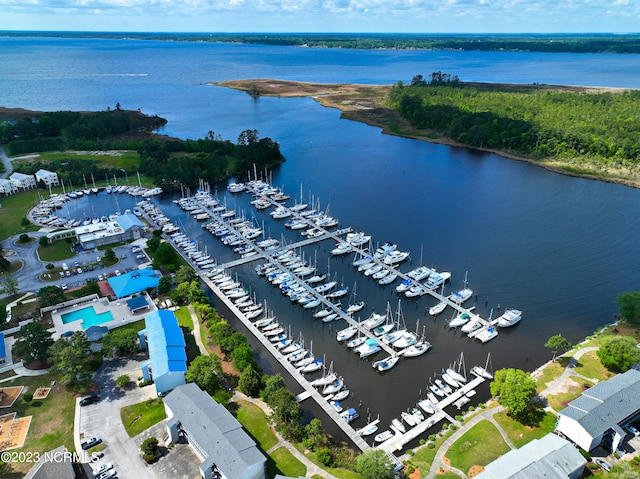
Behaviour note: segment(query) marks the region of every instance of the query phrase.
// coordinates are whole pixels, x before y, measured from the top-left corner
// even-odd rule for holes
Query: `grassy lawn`
[[[429,470],[438,450],[442,444],[454,431],[450,431],[445,434],[437,438],[434,443],[435,447],[431,448],[427,447],[426,445],[416,449],[414,454],[410,459],[410,463],[420,470],[420,477],[425,477]]]
[[[14,235],[37,230],[40,229],[34,225],[30,225],[25,227],[21,227],[21,220],[26,217],[27,211],[38,203],[38,190],[31,190],[2,198],[2,208],[0,208],[0,241]]]
[[[583,384],[585,381],[582,377],[572,376],[570,377],[576,384],[571,385],[566,392],[556,394],[547,396],[547,400],[550,407],[559,412],[567,406],[569,402],[575,399],[581,395],[584,389]]]
[[[275,462],[276,468],[284,475],[290,477],[304,477],[306,473],[306,466],[293,456],[294,455],[284,447],[280,447],[271,453],[271,457]]]
[[[473,465],[480,465],[484,466],[506,453],[510,450],[509,446],[505,443],[495,426],[489,421],[483,420],[474,426],[456,441],[447,451],[446,455],[450,460],[452,466],[457,468],[466,473]]]
[[[556,416],[551,413],[546,413],[542,422],[536,427],[526,426],[511,418],[504,412],[494,414],[494,419],[499,423],[513,444],[518,448],[534,439],[540,438],[550,432],[555,428]]]
[[[123,168],[128,170],[137,168],[140,160],[139,155],[136,151],[124,150],[118,150],[109,155],[89,154],[85,152],[72,151],[58,152],[44,152],[39,154],[37,161],[44,163],[52,162],[56,160],[72,158],[81,158],[99,161],[97,167],[118,169]],[[19,160],[14,162],[14,168],[19,170],[20,164],[27,163],[31,160]],[[96,177],[96,186],[106,185],[106,179]],[[137,185],[137,177],[132,174],[130,180]],[[125,178],[118,178],[118,184],[125,184]],[[110,184],[113,184],[113,178],[109,178]]]
[[[16,412],[18,417],[32,416],[30,427],[26,438],[25,445],[21,448],[12,450],[12,452],[38,452],[42,453],[63,445],[70,450],[74,451],[73,431],[75,404],[75,399],[59,381],[59,377],[51,374],[34,377],[22,377],[1,384],[3,387],[12,386],[27,386],[31,394],[39,387],[49,387],[53,380],[57,381],[56,386],[52,388],[46,399],[28,402],[24,401],[23,396],[18,397],[13,406],[2,410],[2,414]],[[22,478],[32,464],[26,463],[11,463],[11,473],[2,474],[2,478]]]
[[[65,241],[58,241],[44,247],[39,245],[38,250],[38,255],[42,261],[47,262],[59,261],[74,257],[77,254],[71,249],[71,245]]]
[[[344,468],[327,467],[318,461],[316,453],[307,449],[302,443],[296,443],[295,445],[296,449],[308,459],[322,469],[326,471],[336,477],[340,479],[362,479],[362,476],[355,471]]]
[[[130,437],[134,437],[145,430],[166,418],[166,414],[163,402],[161,398],[154,398],[146,401],[121,408],[120,414],[122,422],[126,431]]]
[[[182,307],[179,308],[181,309],[177,309],[173,312],[178,320],[179,327],[188,328],[191,332],[193,329],[193,322],[191,318],[190,312],[186,306]]]
[[[581,356],[578,361],[578,365],[575,369],[576,373],[580,374],[589,378],[594,378],[600,380],[605,380],[611,377],[614,374],[610,372],[601,364],[596,351],[589,351]]]
[[[279,441],[269,426],[267,418],[264,412],[257,406],[247,401],[238,401],[239,407],[237,413],[237,419],[253,437],[264,451],[268,450]]]
[[[540,375],[536,377],[536,389],[538,393],[545,389],[546,385],[551,382],[561,375],[565,368],[565,367],[557,362],[552,362],[545,367]]]

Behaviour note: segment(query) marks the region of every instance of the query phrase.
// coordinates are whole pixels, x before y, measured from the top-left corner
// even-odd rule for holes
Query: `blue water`
[[[62,314],[61,317],[63,324],[67,324],[75,321],[82,320],[83,326],[85,330],[92,326],[97,326],[113,320],[112,312],[105,312],[98,315],[92,305],[69,313]]]
[[[307,342],[313,339],[316,356],[325,353],[344,377],[354,396],[343,405],[350,407],[362,401],[361,416],[366,418],[366,410],[387,420],[414,403],[430,378],[464,352],[467,365],[483,363],[490,352],[493,368],[508,366],[531,370],[552,357],[543,345],[550,336],[561,333],[575,343],[612,320],[617,312],[616,297],[622,292],[640,290],[637,266],[640,254],[640,224],[637,220],[640,197],[638,190],[618,185],[558,175],[526,163],[505,159],[496,155],[384,135],[376,128],[339,118],[339,111],[322,107],[311,99],[251,98],[243,93],[206,84],[212,81],[246,78],[275,78],[322,82],[351,82],[387,84],[440,70],[470,81],[563,84],[640,88],[640,55],[409,51],[364,51],[119,40],[0,38],[0,105],[41,110],[90,110],[110,107],[137,108],[169,119],[163,133],[184,137],[201,137],[211,130],[233,141],[244,129],[255,129],[279,142],[287,161],[273,172],[273,182],[297,198],[302,188],[305,201],[312,195],[343,224],[366,231],[377,242],[392,241],[411,253],[411,264],[401,267],[404,272],[422,263],[453,273],[450,288],[460,289],[466,272],[476,294],[475,307],[484,317],[508,307],[524,310],[523,321],[484,346],[448,329],[441,318],[434,320],[424,315],[432,300],[402,301],[408,329],[423,329],[435,348],[420,359],[402,362],[383,377],[335,341],[335,330],[310,319],[311,313],[291,304],[263,280],[257,280],[250,265],[237,270],[238,277],[271,307],[296,337],[300,331]],[[395,311],[398,299],[391,287],[382,288],[347,265],[350,258],[327,260],[332,244],[325,242],[303,252],[349,287],[369,305],[365,313],[384,311],[388,301]],[[155,200],[220,261],[232,260],[234,254],[164,197]],[[97,199],[81,200],[68,208],[79,218],[112,213],[132,206],[124,197],[101,195]],[[218,185],[220,199],[262,223],[272,237],[295,238],[265,212],[253,212],[247,195],[230,196]],[[277,370],[261,349],[257,351],[267,372]]]

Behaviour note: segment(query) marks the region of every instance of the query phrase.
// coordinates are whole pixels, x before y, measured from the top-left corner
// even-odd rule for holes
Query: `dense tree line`
[[[346,33],[342,34],[312,33],[237,34],[229,33],[135,33],[127,34],[127,38],[168,41],[196,41],[313,47],[322,48],[375,49],[424,49],[443,50],[520,51],[591,53],[603,52],[624,53],[640,53],[640,35],[588,34],[470,34],[443,35],[435,34],[395,34]],[[111,38],[119,34],[74,32],[9,32],[9,36],[40,36],[98,38]]]
[[[594,164],[635,167],[640,157],[640,141],[637,119],[640,115],[640,91],[604,92],[566,91],[540,87],[505,88],[494,85],[483,87],[461,83],[441,86],[418,81],[415,76],[411,86],[398,82],[392,89],[387,100],[388,106],[396,110],[416,128],[433,130],[456,141],[470,146],[508,151],[535,158],[555,157],[566,160],[585,159]]]

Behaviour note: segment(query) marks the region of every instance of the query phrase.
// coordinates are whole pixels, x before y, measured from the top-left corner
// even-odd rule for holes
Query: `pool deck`
[[[114,319],[99,325],[104,326],[110,330],[120,326],[141,320],[148,314],[157,309],[152,300],[147,295],[147,301],[149,305],[148,309],[137,311],[135,315],[131,313],[124,299],[111,302],[106,298],[101,298],[79,303],[60,309],[55,309],[51,311],[52,319],[54,324],[55,332],[52,339],[57,339],[65,333],[69,331],[73,332],[85,329],[81,320],[74,321],[64,324],[61,315],[92,306],[98,315],[109,311]]]

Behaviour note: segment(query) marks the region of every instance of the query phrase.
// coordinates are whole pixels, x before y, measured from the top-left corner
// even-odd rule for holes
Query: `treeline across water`
[[[431,130],[466,145],[510,152],[533,158],[556,157],[560,159],[585,159],[599,164],[629,167],[635,167],[640,160],[640,128],[638,122],[640,115],[640,91],[571,91],[546,87],[527,86],[469,85],[437,71],[428,81],[418,74],[408,86],[399,81],[392,89],[387,99],[388,106],[395,110],[415,128]]]
[[[408,49],[504,51],[521,51],[587,53],[640,53],[640,35],[588,34],[491,34],[463,34],[449,35],[427,34],[368,34],[346,33],[342,34],[316,33],[272,33],[268,34],[240,33],[130,33],[78,32],[4,32],[10,36],[31,36],[86,38],[129,38],[168,41],[190,41],[256,44],[326,48],[371,49]]]
[[[201,179],[214,183],[232,175],[242,174],[254,167],[261,169],[272,167],[284,161],[278,143],[268,138],[259,138],[257,130],[247,130],[241,133],[236,144],[221,138],[210,131],[206,138],[197,140],[184,140],[153,135],[152,131],[166,124],[166,120],[156,116],[150,117],[138,112],[121,110],[118,105],[115,110],[88,113],[72,112],[52,112],[39,114],[16,121],[6,121],[0,124],[0,144],[5,144],[8,155],[15,156],[29,153],[74,150],[72,155],[56,154],[55,159],[43,161],[37,160],[20,166],[21,173],[33,174],[40,168],[56,171],[65,184],[81,185],[93,176],[98,181],[125,176],[129,173],[140,172],[165,188],[179,188],[181,184],[193,186]],[[93,156],[91,152],[101,152],[110,150],[125,150],[138,152],[139,161],[127,161],[125,165],[117,156],[102,156],[100,160],[93,158],[84,158],[74,152],[87,151],[86,157]]]

